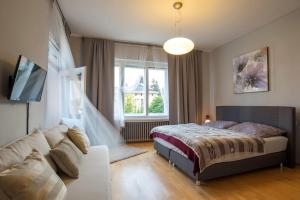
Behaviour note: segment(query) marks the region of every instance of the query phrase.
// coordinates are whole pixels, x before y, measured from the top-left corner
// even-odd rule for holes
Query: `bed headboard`
[[[288,138],[287,159],[287,164],[290,168],[295,166],[295,155],[296,147],[295,149],[296,141],[296,111],[295,107],[266,106],[216,106],[216,120],[226,120],[240,122],[251,122],[260,123],[277,127],[283,129],[287,131],[286,137]]]

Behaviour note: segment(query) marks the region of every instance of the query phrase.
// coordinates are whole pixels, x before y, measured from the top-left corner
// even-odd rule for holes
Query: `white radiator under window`
[[[122,136],[126,142],[141,142],[152,141],[152,139],[150,137],[150,133],[151,129],[158,126],[167,125],[169,124],[169,121],[151,121],[149,122],[126,122],[124,128],[122,128],[121,133]]]

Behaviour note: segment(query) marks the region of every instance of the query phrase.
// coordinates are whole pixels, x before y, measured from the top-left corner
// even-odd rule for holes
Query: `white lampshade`
[[[194,46],[194,43],[189,39],[182,37],[175,37],[177,38],[173,38],[166,41],[163,46],[164,49],[167,53],[175,55],[182,55],[187,53],[193,50]]]

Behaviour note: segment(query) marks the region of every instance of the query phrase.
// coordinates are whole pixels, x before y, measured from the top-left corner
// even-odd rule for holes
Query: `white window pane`
[[[124,73],[124,90],[127,92],[138,92],[140,93],[145,91],[145,81],[144,83],[145,77],[145,69],[134,68],[130,67],[126,67]]]
[[[149,69],[149,89],[157,90],[157,91],[165,88],[166,86],[166,70],[154,69]]]
[[[61,73],[62,79],[61,77],[62,91],[62,102],[68,105],[64,107],[62,113],[64,117],[68,118],[72,118],[81,119],[82,115],[83,105],[83,96],[85,88],[84,69],[85,68],[78,68],[73,71],[67,70],[66,70]]]
[[[125,67],[124,72],[124,111],[126,115],[144,115],[145,113],[145,69],[129,67]]]

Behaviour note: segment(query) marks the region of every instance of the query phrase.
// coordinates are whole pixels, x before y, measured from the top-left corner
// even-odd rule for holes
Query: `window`
[[[70,69],[65,71],[61,71],[62,87],[63,91],[62,92],[62,101],[65,103],[62,105],[66,105],[68,106],[64,106],[62,115],[66,118],[78,119],[79,120],[82,118],[83,108],[85,89],[85,67],[77,67],[79,68]]]
[[[135,118],[168,118],[168,78],[167,63],[157,62],[142,61],[136,60],[116,59],[115,70],[115,89],[121,88],[121,92],[123,103],[123,107],[124,115],[126,119]]]
[[[52,104],[47,109],[52,111],[58,115],[60,115],[55,117],[59,119],[62,117],[65,119],[72,119],[81,120],[82,116],[83,106],[83,96],[85,93],[85,67],[82,67],[66,69],[62,68],[61,61],[61,54],[60,49],[52,39],[49,40],[48,62],[47,87],[47,96],[52,97],[49,100],[48,104]],[[56,109],[55,112],[53,109]]]

